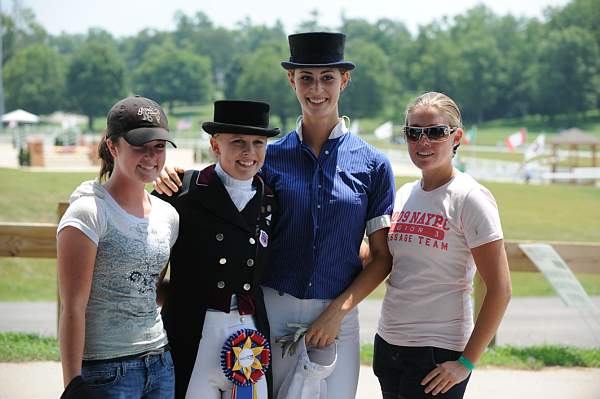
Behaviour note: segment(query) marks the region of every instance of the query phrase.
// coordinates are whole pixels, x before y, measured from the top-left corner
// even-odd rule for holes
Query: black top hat
[[[121,100],[114,104],[107,116],[107,137],[122,137],[130,144],[136,146],[141,146],[148,142],[155,140],[165,140],[169,142],[174,146],[173,136],[169,132],[167,117],[161,107],[154,100],[139,96],[132,96]]]
[[[214,122],[204,122],[201,127],[211,135],[219,133],[226,133],[256,135],[271,137],[278,135],[280,132],[279,128],[269,128],[269,116],[270,104],[263,102],[236,100],[221,100],[214,102]]]
[[[286,69],[318,67],[335,67],[350,70],[355,69],[355,64],[351,62],[343,60],[344,56],[345,35],[341,33],[317,32],[292,34],[288,38],[291,55],[289,61],[284,61],[280,64]]]

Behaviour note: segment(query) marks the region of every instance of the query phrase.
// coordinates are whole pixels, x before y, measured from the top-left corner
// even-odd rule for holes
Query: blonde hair
[[[448,126],[456,128],[463,128],[460,110],[457,104],[448,96],[442,93],[436,92],[426,92],[415,99],[407,106],[405,114],[405,126],[408,126],[408,119],[410,114],[420,107],[433,108],[439,111],[447,120]],[[455,154],[460,144],[458,144],[453,147],[453,153]]]

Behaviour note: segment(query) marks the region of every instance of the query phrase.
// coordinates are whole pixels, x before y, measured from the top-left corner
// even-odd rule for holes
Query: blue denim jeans
[[[398,346],[390,344],[376,334],[374,344],[373,371],[379,380],[382,391],[383,399],[462,399],[469,380],[470,375],[463,381],[451,388],[448,392],[434,396],[424,392],[425,387],[420,385],[421,380],[440,363],[452,360],[456,360],[461,356],[460,352],[434,347],[414,347]]]
[[[174,399],[174,386],[175,380],[173,363],[170,352],[167,351],[161,354],[149,355],[142,358],[120,361],[111,361],[82,366],[82,377],[91,389],[95,390],[103,397],[109,399]]]

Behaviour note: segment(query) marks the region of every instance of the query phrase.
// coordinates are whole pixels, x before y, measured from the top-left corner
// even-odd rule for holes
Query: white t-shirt
[[[448,183],[431,191],[423,191],[419,181],[403,185],[397,192],[388,239],[389,248],[393,258],[393,266],[388,282],[377,333],[390,344],[401,346],[430,346],[463,352],[473,328],[471,292],[475,266],[470,249],[503,238],[499,215],[495,200],[489,191],[467,174],[458,172]]]
[[[66,226],[72,226],[83,232],[97,247],[91,291],[86,310],[85,346],[83,360],[107,359],[136,354],[157,349],[168,344],[159,309],[156,303],[156,285],[160,273],[169,260],[170,250],[178,235],[179,215],[170,204],[154,196],[149,196],[152,206],[150,214],[146,217],[137,217],[125,212],[98,181],[89,181],[81,184],[72,194],[69,207],[58,225],[58,232]]]

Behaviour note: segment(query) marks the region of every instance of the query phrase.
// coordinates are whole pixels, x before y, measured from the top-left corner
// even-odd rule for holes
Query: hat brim
[[[173,141],[173,137],[171,133],[167,130],[163,128],[157,127],[143,127],[141,128],[133,129],[124,134],[123,133],[123,137],[130,145],[137,146],[141,146],[151,141],[158,140],[164,140],[172,144],[176,148],[175,142]]]
[[[213,122],[203,122],[202,125],[202,129],[208,133],[212,135],[219,133],[244,134],[251,135],[257,135],[261,136],[272,137],[277,136],[280,132],[279,128],[271,128],[273,129],[255,127],[253,126],[239,125],[223,123]]]
[[[333,67],[338,68],[346,70],[352,70],[357,66],[353,63],[348,61],[341,61],[332,63],[314,64],[297,63],[293,62],[286,61],[282,61],[281,64],[282,67],[287,70],[301,68],[312,68]]]

